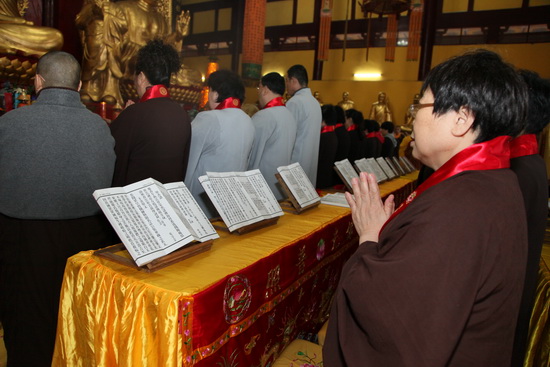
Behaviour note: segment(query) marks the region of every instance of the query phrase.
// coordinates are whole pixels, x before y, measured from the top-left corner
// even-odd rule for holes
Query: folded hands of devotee
[[[352,179],[353,195],[347,192],[345,194],[352,213],[352,218],[356,229],[359,235],[360,243],[367,241],[378,242],[379,232],[384,224],[394,211],[395,207],[394,196],[390,195],[385,202],[382,202],[378,185],[375,176],[361,171],[359,178]]]

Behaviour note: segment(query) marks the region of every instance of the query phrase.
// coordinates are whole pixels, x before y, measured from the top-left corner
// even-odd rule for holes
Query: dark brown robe
[[[124,186],[151,177],[163,183],[184,181],[188,162],[191,136],[191,127],[188,115],[180,105],[168,98],[153,98],[126,108],[111,125],[111,132],[116,142],[115,146],[116,160],[113,182],[113,187]]]
[[[510,361],[514,330],[518,311],[526,256],[525,246],[527,237],[522,198],[514,173],[508,169],[485,171],[467,171],[450,178],[428,189],[417,198],[400,214],[387,224],[381,233],[379,243],[364,242],[345,265],[333,304],[323,354],[325,367],[354,366],[471,367],[507,366]]]
[[[334,164],[338,145],[338,139],[335,132],[333,131],[321,133],[319,149],[316,188],[320,189],[329,188],[334,184],[333,181]]]

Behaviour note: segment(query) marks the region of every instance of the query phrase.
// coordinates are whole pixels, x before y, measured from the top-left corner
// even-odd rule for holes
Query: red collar
[[[329,132],[333,132],[335,130],[335,126],[333,125],[328,125],[323,127],[322,126],[321,133]]]
[[[384,138],[381,134],[380,132],[371,132],[366,135],[367,138],[371,138],[375,137],[376,138],[382,143],[384,142]]]
[[[478,170],[488,170],[506,168],[510,167],[510,143],[511,137],[507,136],[501,136],[488,141],[472,145],[464,149],[455,155],[436,171],[414,191],[410,195],[390,217],[385,223],[380,231],[381,232],[389,222],[403,211],[409,204],[426,190],[440,183],[453,176],[465,171]]]
[[[139,102],[143,102],[150,99],[157,98],[169,98],[170,96],[167,88],[163,85],[159,84],[160,85],[155,85],[148,88],[146,90],[142,97],[140,98]]]
[[[337,123],[336,125],[335,123],[335,128],[339,128],[344,126],[344,124],[342,123]]]
[[[347,129],[347,131],[352,131],[356,130],[357,126],[354,124],[350,125]]]
[[[240,108],[241,106],[241,101],[238,99],[231,97],[229,97],[224,100],[225,101],[220,102],[216,108],[214,109],[219,110],[220,110],[228,108]]]
[[[263,108],[264,109],[265,109],[278,106],[285,106],[284,102],[282,97],[276,97],[267,103]]]
[[[510,158],[515,158],[525,156],[538,154],[539,150],[537,140],[535,134],[528,134],[522,135],[517,137],[511,141],[510,146]]]

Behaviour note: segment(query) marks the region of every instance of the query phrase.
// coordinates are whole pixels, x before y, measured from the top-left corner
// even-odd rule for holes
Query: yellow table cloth
[[[215,240],[211,250],[152,273],[147,273],[94,256],[92,251],[82,252],[71,257],[67,262],[61,294],[59,318],[53,366],[200,366],[269,365],[300,332],[316,332],[327,319],[333,292],[337,285],[342,266],[358,245],[349,209],[322,204],[299,215],[285,213],[275,225],[240,236],[219,231],[220,239]],[[380,185],[382,197],[392,193],[405,198],[412,189],[413,180],[400,178]]]

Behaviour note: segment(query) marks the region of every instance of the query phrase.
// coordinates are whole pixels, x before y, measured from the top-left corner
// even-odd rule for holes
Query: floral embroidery
[[[265,298],[267,299],[269,298],[280,290],[280,265],[277,265],[275,268],[271,269],[268,273],[268,278],[266,287]]]
[[[324,257],[325,251],[325,243],[324,239],[320,239],[319,243],[318,241],[316,256],[317,260],[319,261]]]
[[[298,262],[297,264],[299,276],[303,274],[305,270],[306,252],[306,247],[304,244],[300,249],[300,251],[298,257]]]
[[[226,322],[230,324],[236,323],[242,319],[248,310],[252,299],[251,290],[248,279],[243,276],[236,275],[229,278],[225,288],[224,299],[224,310]]]

